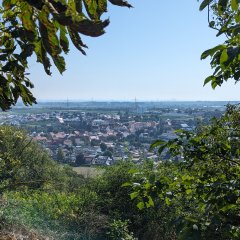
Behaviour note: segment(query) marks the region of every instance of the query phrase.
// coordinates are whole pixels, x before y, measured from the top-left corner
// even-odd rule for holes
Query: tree
[[[103,152],[107,150],[107,146],[103,141],[100,145],[101,151]]]
[[[104,156],[111,158],[112,158],[112,152],[108,150],[107,150],[103,153],[103,157]]]
[[[86,162],[85,158],[83,153],[79,153],[76,157],[75,165],[77,166],[84,165]]]
[[[65,158],[65,155],[62,149],[63,148],[59,148],[57,152],[57,160],[60,162],[64,162]]]
[[[239,0],[220,0],[216,1],[210,0],[203,0],[200,6],[200,10],[207,8],[208,13],[208,17],[209,27],[217,31],[217,37],[220,36],[225,35],[226,39],[224,43],[214,47],[206,51],[202,54],[201,59],[204,59],[211,56],[210,66],[214,69],[214,73],[205,79],[204,85],[211,82],[213,90],[217,86],[221,86],[223,82],[233,78],[237,83],[240,79],[240,40],[239,36],[240,30],[240,4]]]
[[[138,199],[138,207],[141,208],[155,206],[155,201],[164,200],[168,205],[179,209],[179,217],[176,222],[180,227],[179,235],[180,239],[187,239],[196,235],[198,239],[239,239],[240,235],[240,209],[239,204],[240,182],[240,141],[240,127],[239,123],[240,113],[240,106],[228,106],[227,110],[224,116],[219,119],[215,118],[210,125],[203,126],[199,126],[195,132],[191,132],[180,130],[175,133],[179,136],[176,139],[166,142],[159,140],[152,144],[152,148],[158,147],[159,153],[166,149],[170,155],[172,159],[183,159],[178,163],[171,164],[167,163],[165,165],[169,168],[170,172],[162,171],[162,167],[156,171],[152,171],[151,176],[141,173],[143,177],[141,182],[134,182],[133,186],[134,192],[132,193],[133,199]]]
[[[40,0],[36,1],[30,0],[3,0],[0,9],[0,16],[1,20],[0,27],[0,100],[0,108],[6,110],[16,103],[20,97],[25,105],[31,105],[37,102],[30,90],[34,86],[27,76],[28,62],[29,57],[35,54],[38,62],[42,64],[46,73],[51,76],[51,59],[61,74],[65,71],[65,62],[62,53],[69,53],[69,38],[73,44],[82,54],[86,54],[84,48],[88,47],[81,40],[81,34],[88,36],[95,37],[101,36],[104,32],[105,27],[109,25],[109,19],[101,20],[102,14],[107,11],[107,2],[120,6],[125,6],[131,8],[130,4],[123,0],[95,0],[91,1],[87,0]]]
[[[46,150],[45,150],[29,137],[26,132],[14,127],[6,126],[1,126],[0,129],[0,192],[7,190],[21,189],[22,186],[27,187],[34,189],[41,188],[47,186],[49,187],[53,185],[57,186],[61,185],[61,188],[63,188],[63,184],[64,172],[50,157]]]

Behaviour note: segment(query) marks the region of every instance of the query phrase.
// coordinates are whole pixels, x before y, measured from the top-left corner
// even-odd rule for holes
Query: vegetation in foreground
[[[224,116],[219,119],[214,119],[211,125],[198,127],[194,133],[184,132],[179,132],[179,137],[168,143],[157,141],[152,147],[159,147],[159,153],[166,147],[173,158],[178,155],[184,157],[181,162],[169,161],[156,164],[152,162],[146,162],[142,165],[135,165],[130,161],[125,161],[106,168],[103,173],[88,177],[78,174],[69,167],[60,165],[51,160],[46,151],[30,139],[24,131],[8,126],[1,126],[0,131],[0,164],[0,185],[1,197],[0,206],[1,230],[2,238],[8,234],[14,234],[17,239],[24,236],[28,239],[45,239],[49,238],[56,239],[168,239],[240,239],[240,212],[239,203],[240,197],[239,130],[240,111],[238,106],[229,106]]]

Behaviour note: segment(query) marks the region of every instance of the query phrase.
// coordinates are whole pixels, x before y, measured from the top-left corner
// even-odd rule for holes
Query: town
[[[57,105],[49,104],[41,108],[41,104],[36,108],[14,108],[8,112],[0,114],[0,124],[8,124],[17,126],[26,130],[32,139],[40,143],[49,153],[54,160],[74,166],[87,165],[111,165],[120,160],[130,159],[137,164],[141,164],[143,160],[150,159],[156,162],[160,160],[168,159],[168,155],[165,151],[159,156],[156,151],[149,151],[150,146],[156,139],[169,140],[176,138],[175,130],[180,129],[191,131],[200,123],[208,122],[213,116],[220,117],[225,110],[225,102],[215,106],[212,104],[206,107],[206,103],[196,104],[192,103],[186,104],[168,104],[138,103],[134,102],[127,105],[122,103],[110,105],[106,103],[85,103],[79,106],[70,103]]]

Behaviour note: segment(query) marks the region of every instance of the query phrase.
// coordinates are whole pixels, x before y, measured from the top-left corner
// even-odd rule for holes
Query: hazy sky
[[[215,37],[216,32],[208,28],[206,12],[198,12],[199,2],[195,0],[171,1],[149,0],[128,0],[134,5],[134,9],[122,8],[109,5],[109,11],[104,17],[110,17],[111,24],[106,30],[106,34],[98,38],[83,38],[89,48],[85,57],[72,47],[70,53],[66,56],[67,70],[62,76],[53,68],[53,74],[51,78],[45,74],[41,65],[32,60],[30,64],[31,79],[35,85],[34,94],[40,100],[63,100],[67,99],[78,100],[133,100],[136,96],[137,100],[239,100],[240,84],[235,85],[233,80],[214,90],[209,86],[203,87],[203,81],[212,71],[209,64],[209,60],[201,61],[200,56],[203,51],[214,46],[222,40]]]

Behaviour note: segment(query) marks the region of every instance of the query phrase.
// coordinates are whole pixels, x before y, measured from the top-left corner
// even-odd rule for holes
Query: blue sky
[[[203,87],[203,81],[212,71],[209,64],[209,60],[201,61],[200,56],[203,51],[216,45],[222,40],[215,37],[216,32],[208,28],[206,12],[198,12],[199,4],[196,0],[171,1],[149,0],[129,0],[134,6],[133,10],[109,5],[109,11],[103,17],[110,17],[111,24],[106,30],[106,34],[98,38],[92,38],[84,37],[83,39],[89,48],[86,57],[82,55],[72,46],[71,51],[66,57],[67,69],[62,76],[53,68],[51,78],[45,74],[41,65],[32,60],[30,66],[31,78],[35,86],[33,92],[38,100],[90,100],[133,100],[135,97],[140,100],[239,100],[240,84],[235,85],[233,80],[214,90],[209,86]]]

